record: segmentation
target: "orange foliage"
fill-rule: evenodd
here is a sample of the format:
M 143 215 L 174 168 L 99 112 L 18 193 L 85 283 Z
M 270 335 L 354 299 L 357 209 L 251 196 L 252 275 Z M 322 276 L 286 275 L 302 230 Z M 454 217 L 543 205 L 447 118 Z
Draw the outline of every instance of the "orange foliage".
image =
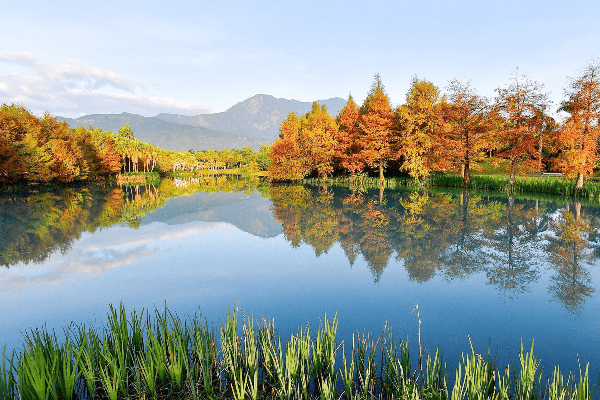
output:
M 335 151 L 335 167 L 340 167 L 345 169 L 353 175 L 360 171 L 364 168 L 364 163 L 359 156 L 360 149 L 358 141 L 360 112 L 351 95 L 337 118 L 338 127 L 339 127 L 335 137 L 337 144 Z
M 444 135 L 440 136 L 439 157 L 447 162 L 452 170 L 460 170 L 464 184 L 469 184 L 471 180 L 470 169 L 472 163 L 481 160 L 485 155 L 483 150 L 489 147 L 490 140 L 489 133 L 494 127 L 495 119 L 490 116 L 487 99 L 478 95 L 468 82 L 466 85 L 454 80 L 449 83 L 448 102 L 443 105 L 446 128 Z
M 380 81 L 379 75 L 376 75 L 374 84 L 361 109 L 361 113 L 359 123 L 360 132 L 358 138 L 358 145 L 360 148 L 359 158 L 365 162 L 369 167 L 379 170 L 379 178 L 382 182 L 384 178 L 384 170 L 388 163 L 392 158 L 392 143 L 393 139 L 392 128 L 392 119 L 393 115 L 388 96 L 385 94 L 383 86 Z
M 513 187 L 515 180 L 515 174 L 535 170 L 542 170 L 542 145 L 547 133 L 546 128 L 550 119 L 545 114 L 548 103 L 548 95 L 541 92 L 543 86 L 524 75 L 519 75 L 515 73 L 508 87 L 497 89 L 498 95 L 496 102 L 496 111 L 502 119 L 502 125 L 495 132 L 495 138 L 498 147 L 495 154 L 498 159 L 504 159 L 509 161 L 509 184 Z
M 557 132 L 556 138 L 559 146 L 562 150 L 557 162 L 559 169 L 569 178 L 577 177 L 577 188 L 582 190 L 584 176 L 591 174 L 598 161 L 597 143 L 600 136 L 599 120 L 600 116 L 600 64 L 591 62 L 583 71 L 579 77 L 573 79 L 567 91 L 568 99 L 562 103 L 561 110 L 566 111 L 570 114 L 565 122 Z

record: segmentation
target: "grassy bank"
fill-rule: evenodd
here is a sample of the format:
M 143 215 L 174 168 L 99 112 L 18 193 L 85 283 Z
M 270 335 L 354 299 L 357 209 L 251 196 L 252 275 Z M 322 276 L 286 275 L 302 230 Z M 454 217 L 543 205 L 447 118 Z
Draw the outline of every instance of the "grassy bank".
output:
M 326 315 L 316 329 L 302 328 L 288 339 L 276 335 L 273 321 L 254 319 L 235 310 L 215 329 L 199 318 L 183 319 L 166 310 L 149 313 L 127 313 L 122 305 L 117 309 L 110 308 L 107 327 L 100 331 L 84 325 L 68 327 L 64 343 L 58 340 L 56 335 L 45 330 L 32 330 L 25 334 L 23 349 L 11 355 L 4 354 L 0 380 L 0 399 L 200 399 L 375 399 L 587 399 L 592 397 L 587 368 L 576 376 L 565 376 L 557 366 L 548 377 L 543 375 L 532 347 L 527 351 L 522 348 L 515 365 L 496 365 L 493 356 L 483 357 L 472 348 L 464 354 L 461 362 L 451 368 L 444 363 L 440 351 L 410 357 L 407 341 L 398 340 L 388 328 L 378 337 L 356 333 L 350 343 L 336 341 L 337 318 L 328 319 Z M 454 385 L 448 388 L 450 374 Z
M 461 176 L 441 173 L 432 175 L 427 181 L 419 181 L 411 178 L 399 177 L 386 178 L 384 182 L 384 188 L 397 189 L 407 187 L 431 187 L 435 186 L 446 187 L 457 187 L 469 189 L 504 192 L 508 192 L 510 188 L 508 184 L 508 176 L 494 175 L 474 175 L 470 184 L 464 187 Z M 575 182 L 561 177 L 517 177 L 513 190 L 514 193 L 532 193 L 549 194 L 563 196 L 575 196 L 583 198 L 600 199 L 600 182 L 594 181 L 585 182 L 583 191 L 579 192 L 575 189 Z M 355 177 L 336 177 L 325 182 L 329 186 L 338 186 L 361 190 L 375 189 L 379 188 L 379 178 L 369 177 L 365 175 L 360 175 Z M 324 182 L 317 178 L 308 178 L 301 181 L 305 184 L 317 186 L 324 186 Z

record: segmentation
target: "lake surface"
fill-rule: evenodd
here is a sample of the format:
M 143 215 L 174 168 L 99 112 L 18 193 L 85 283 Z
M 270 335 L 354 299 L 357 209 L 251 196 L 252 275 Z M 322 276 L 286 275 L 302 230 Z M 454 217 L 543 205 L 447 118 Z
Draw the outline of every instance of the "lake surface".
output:
M 423 346 L 433 350 L 439 345 L 453 372 L 462 352 L 469 351 L 469 337 L 478 353 L 497 352 L 500 364 L 516 359 L 522 340 L 527 350 L 535 339 L 535 351 L 549 374 L 553 365 L 560 364 L 563 370 L 578 371 L 578 361 L 589 362 L 592 372 L 600 368 L 600 307 L 598 294 L 600 243 L 600 204 L 557 198 L 510 198 L 504 194 L 435 190 L 376 191 L 294 186 L 256 186 L 256 182 L 210 179 L 190 181 L 164 181 L 158 186 L 120 188 L 93 186 L 24 193 L 0 193 L 0 340 L 10 348 L 20 347 L 22 331 L 44 325 L 59 332 L 71 322 L 103 325 L 109 305 L 123 302 L 129 310 L 164 306 L 181 315 L 200 314 L 210 322 L 218 323 L 235 304 L 256 317 L 272 317 L 282 337 L 309 323 L 315 329 L 325 313 L 339 316 L 338 338 L 349 340 L 356 331 L 380 335 L 387 322 L 400 337 L 408 337 L 416 355 L 418 322 L 414 307 L 419 304 Z

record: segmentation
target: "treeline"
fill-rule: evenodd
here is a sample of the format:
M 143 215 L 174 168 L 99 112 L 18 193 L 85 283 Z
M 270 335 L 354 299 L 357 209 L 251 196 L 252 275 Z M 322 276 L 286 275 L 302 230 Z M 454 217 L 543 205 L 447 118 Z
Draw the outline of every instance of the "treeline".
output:
M 58 182 L 91 181 L 108 176 L 128 172 L 161 172 L 184 170 L 240 168 L 246 167 L 257 170 L 268 169 L 269 159 L 267 154 L 271 150 L 266 145 L 257 153 L 248 147 L 218 151 L 178 152 L 163 149 L 141 141 L 134 137 L 134 131 L 128 126 L 121 127 L 117 134 L 98 129 L 79 127 L 72 129 L 64 122 L 59 122 L 47 113 L 39 119 L 22 106 L 3 104 L 0 108 L 0 184 L 12 183 L 21 181 L 32 182 Z
M 273 143 L 271 174 L 273 180 L 299 180 L 311 174 L 324 178 L 335 172 L 353 174 L 370 171 L 378 171 L 380 180 L 384 180 L 384 171 L 401 172 L 423 181 L 434 171 L 460 171 L 465 185 L 470 182 L 471 168 L 476 168 L 478 162 L 488 157 L 496 166 L 502 167 L 510 177 L 509 183 L 513 186 L 516 174 L 547 170 L 559 171 L 569 178 L 577 178 L 577 189 L 583 188 L 584 177 L 591 175 L 598 161 L 598 149 L 600 105 L 600 63 L 594 61 L 589 63 L 565 88 L 566 97 L 558 109 L 567 113 L 568 117 L 559 124 L 549 114 L 551 104 L 541 85 L 524 75 L 515 74 L 508 85 L 497 89 L 497 97 L 492 100 L 479 95 L 471 85 L 454 80 L 449 83 L 445 94 L 431 82 L 414 78 L 407 94 L 405 103 L 393 109 L 378 74 L 368 95 L 360 108 L 351 97 L 335 119 L 324 108 L 315 103 L 309 113 L 300 117 L 291 112 L 281 124 L 280 138 Z

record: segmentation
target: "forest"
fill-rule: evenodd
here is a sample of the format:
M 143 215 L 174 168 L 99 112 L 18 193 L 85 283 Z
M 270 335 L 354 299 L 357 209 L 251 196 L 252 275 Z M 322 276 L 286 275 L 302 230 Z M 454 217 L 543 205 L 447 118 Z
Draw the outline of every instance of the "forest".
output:
M 513 187 L 516 175 L 532 172 L 554 171 L 562 173 L 567 179 L 575 179 L 577 189 L 581 190 L 585 179 L 591 176 L 598 163 L 598 149 L 600 105 L 600 63 L 591 60 L 565 87 L 565 98 L 557 111 L 567 115 L 564 121 L 558 121 L 550 115 L 551 103 L 541 84 L 522 74 L 514 73 L 508 85 L 496 89 L 497 96 L 492 100 L 480 95 L 470 84 L 454 80 L 449 83 L 445 93 L 430 81 L 413 78 L 404 103 L 393 109 L 380 77 L 376 75 L 370 91 L 360 108 L 351 96 L 337 117 L 330 116 L 325 108 L 314 103 L 311 111 L 303 117 L 290 113 L 281 125 L 280 138 L 272 145 L 270 177 L 275 180 L 296 181 L 310 175 L 326 178 L 335 173 L 355 175 L 359 173 L 378 173 L 380 181 L 384 181 L 384 174 L 404 174 L 418 180 L 426 180 L 435 170 L 460 173 L 465 185 L 470 184 L 472 172 L 484 159 L 509 176 L 509 184 Z
M 220 170 L 244 167 L 255 170 L 264 170 L 268 168 L 268 146 L 255 153 L 251 148 L 233 149 L 178 152 L 163 149 L 135 138 L 135 133 L 131 127 L 123 126 L 115 133 L 98 129 L 79 127 L 72 129 L 64 122 L 59 122 L 47 112 L 41 119 L 32 114 L 24 106 L 3 104 L 0 108 L 0 185 L 18 182 L 47 182 L 58 183 L 80 181 L 93 181 L 104 177 L 131 172 L 158 172 L 163 174 L 168 172 L 204 170 Z

